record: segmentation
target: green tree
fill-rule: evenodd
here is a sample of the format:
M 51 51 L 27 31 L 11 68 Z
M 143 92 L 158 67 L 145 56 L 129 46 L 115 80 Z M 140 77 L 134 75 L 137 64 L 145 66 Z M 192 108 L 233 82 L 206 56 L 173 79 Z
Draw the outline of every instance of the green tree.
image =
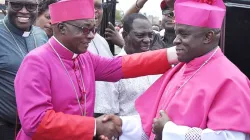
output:
M 121 21 L 121 17 L 122 18 L 124 14 L 122 10 L 117 10 L 116 8 L 116 12 L 115 19 L 117 21 Z

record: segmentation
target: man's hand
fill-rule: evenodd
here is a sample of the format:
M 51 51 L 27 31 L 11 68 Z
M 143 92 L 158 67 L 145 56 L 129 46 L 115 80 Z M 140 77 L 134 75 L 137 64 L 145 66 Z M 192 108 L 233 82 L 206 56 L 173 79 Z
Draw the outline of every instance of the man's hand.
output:
M 144 5 L 148 0 L 137 0 L 137 5 L 140 7 L 138 8 L 142 8 Z
M 97 118 L 96 119 L 96 135 L 99 139 L 103 140 L 107 140 L 110 139 L 110 140 L 114 138 L 118 138 L 122 133 L 122 121 L 118 116 L 112 115 L 104 115 Z
M 105 30 L 105 35 L 107 36 L 106 39 L 110 41 L 114 44 L 120 47 L 123 47 L 124 45 L 124 41 L 123 39 L 118 32 L 119 31 L 116 31 L 112 23 L 109 22 L 109 24 L 107 28 Z
M 153 128 L 153 132 L 156 136 L 155 135 L 155 140 L 162 140 L 162 132 L 165 124 L 169 121 L 170 121 L 170 120 L 166 113 L 162 110 L 160 112 L 160 118 L 156 119 L 155 117 L 153 126 L 152 130 Z

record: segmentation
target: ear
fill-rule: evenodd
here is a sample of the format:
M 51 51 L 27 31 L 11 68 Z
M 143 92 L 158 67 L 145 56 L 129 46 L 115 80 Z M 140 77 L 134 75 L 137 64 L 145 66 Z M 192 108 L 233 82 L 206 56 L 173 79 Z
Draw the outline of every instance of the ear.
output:
M 213 39 L 215 35 L 214 31 L 211 30 L 209 31 L 205 34 L 204 42 L 205 44 L 209 44 Z
M 125 39 L 128 35 L 128 33 L 127 32 L 123 30 L 122 33 L 122 37 Z
M 57 25 L 58 29 L 61 34 L 65 34 L 66 32 L 66 28 L 65 24 L 61 23 L 60 23 L 58 24 Z

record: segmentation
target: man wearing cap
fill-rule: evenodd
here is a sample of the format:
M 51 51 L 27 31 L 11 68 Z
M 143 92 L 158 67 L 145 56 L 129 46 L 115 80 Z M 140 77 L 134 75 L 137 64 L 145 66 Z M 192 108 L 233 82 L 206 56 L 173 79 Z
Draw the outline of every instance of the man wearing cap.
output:
M 167 5 L 166 1 L 164 0 L 163 0 L 160 5 L 162 12 L 162 24 L 161 24 L 163 28 L 164 29 L 160 31 L 160 35 L 163 37 L 163 41 L 164 41 L 167 47 L 172 47 L 173 45 L 173 40 L 174 40 L 176 36 L 175 37 L 174 24 L 175 26 L 174 21 L 174 9 Z
M 176 36 L 174 43 L 176 47 L 178 59 L 180 63 L 172 69 L 167 72 L 146 91 L 136 102 L 136 108 L 140 115 L 131 117 L 122 117 L 123 123 L 122 129 L 123 133 L 119 140 L 132 140 L 141 139 L 142 135 L 145 139 L 166 140 L 249 140 L 250 128 L 250 108 L 250 83 L 248 78 L 231 62 L 225 57 L 218 45 L 220 35 L 220 31 L 225 14 L 225 6 L 222 0 L 205 0 L 177 0 L 175 3 L 175 17 L 176 23 L 175 28 Z
M 15 87 L 18 112 L 22 127 L 17 137 L 17 140 L 51 140 L 55 139 L 66 140 L 92 140 L 93 136 L 98 136 L 103 135 L 108 138 L 117 137 L 121 134 L 121 120 L 117 117 L 113 116 L 114 119 L 103 122 L 104 116 L 93 118 L 95 97 L 95 80 L 115 82 L 123 78 L 129 78 L 137 76 L 142 76 L 150 74 L 156 74 L 163 73 L 171 67 L 170 64 L 176 62 L 176 57 L 174 51 L 170 49 L 166 50 L 159 50 L 152 52 L 146 52 L 142 54 L 131 55 L 113 58 L 106 58 L 95 55 L 87 51 L 88 46 L 90 42 L 94 37 L 95 30 L 94 9 L 94 5 L 93 0 L 63 0 L 50 5 L 49 10 L 50 10 L 51 20 L 54 36 L 44 45 L 36 49 L 28 54 L 21 65 L 15 80 Z M 150 56 L 156 56 L 153 58 Z

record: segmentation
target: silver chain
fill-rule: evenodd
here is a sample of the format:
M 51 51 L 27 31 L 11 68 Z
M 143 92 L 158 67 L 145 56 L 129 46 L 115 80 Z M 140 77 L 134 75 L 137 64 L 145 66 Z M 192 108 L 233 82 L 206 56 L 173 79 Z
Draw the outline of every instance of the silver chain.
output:
M 212 55 L 197 69 L 192 76 L 188 79 L 179 87 L 175 93 L 176 94 L 178 94 L 178 91 L 184 87 L 191 79 L 192 78 L 194 77 L 201 68 L 207 64 L 216 53 L 219 47 L 217 47 L 214 51 Z M 165 104 L 160 107 L 164 110 L 164 106 L 166 105 L 166 101 Z
M 73 81 L 66 67 L 61 58 L 50 42 L 49 40 L 48 42 L 49 44 L 53 50 L 56 54 L 61 63 L 65 70 L 70 80 L 75 92 L 77 100 L 82 116 L 86 116 L 86 93 L 84 95 L 84 103 L 85 101 L 84 106 L 84 114 L 83 111 L 80 101 L 79 96 L 78 96 L 76 88 L 74 83 L 73 82 Z M 82 75 L 81 72 L 82 71 L 80 71 L 82 83 L 83 83 L 83 87 L 85 92 L 86 92 L 85 88 Z
M 187 84 L 192 77 L 196 75 L 196 74 L 201 68 L 207 64 L 216 53 L 218 49 L 218 47 L 217 47 L 211 56 L 198 68 L 200 69 L 197 69 L 193 75 L 185 82 L 180 86 L 176 92 L 177 93 L 183 86 Z
M 17 47 L 18 47 L 21 54 L 23 58 L 25 57 L 25 53 L 23 52 L 21 48 L 18 44 L 15 38 L 9 29 L 6 25 L 3 19 L 2 21 L 5 27 L 8 31 L 12 37 L 14 41 L 15 42 Z M 37 43 L 34 35 L 32 31 L 31 33 L 34 39 L 35 43 L 35 48 L 37 48 Z M 28 51 L 28 46 L 27 49 Z
M 94 47 L 96 50 L 98 55 L 100 55 L 99 52 L 99 50 L 98 50 L 94 41 L 95 40 L 92 40 Z

